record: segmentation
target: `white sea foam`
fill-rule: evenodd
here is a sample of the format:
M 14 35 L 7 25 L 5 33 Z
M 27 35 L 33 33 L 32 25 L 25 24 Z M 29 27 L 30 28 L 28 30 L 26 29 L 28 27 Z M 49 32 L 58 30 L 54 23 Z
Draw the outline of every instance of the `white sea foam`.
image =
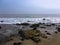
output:
M 26 22 L 29 23 L 40 23 L 38 22 L 45 23 L 60 23 L 60 17 L 42 17 L 42 18 L 0 18 L 0 24 L 13 24 Z M 43 20 L 43 18 L 45 18 L 47 20 Z M 1 22 L 2 21 L 4 22 Z

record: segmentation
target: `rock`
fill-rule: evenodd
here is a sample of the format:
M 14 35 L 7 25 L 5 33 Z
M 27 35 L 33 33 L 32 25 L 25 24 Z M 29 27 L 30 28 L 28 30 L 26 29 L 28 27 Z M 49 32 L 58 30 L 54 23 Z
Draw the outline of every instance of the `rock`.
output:
M 39 24 L 32 24 L 30 27 L 32 28 L 39 27 Z
M 60 32 L 60 27 L 59 28 L 58 26 L 57 31 Z
M 19 33 L 23 40 L 24 39 L 31 39 L 36 42 L 42 41 L 40 39 L 40 37 L 45 38 L 47 38 L 47 36 L 39 31 L 40 30 L 20 30 Z
M 51 24 L 47 24 L 44 26 L 48 26 L 51 27 Z
M 51 34 L 47 32 L 47 35 L 51 35 Z
M 47 28 L 43 26 L 42 26 L 39 28 Z
M 24 41 L 24 39 L 22 38 L 19 40 Z
M 21 30 L 17 33 L 24 39 L 25 37 L 23 30 Z
M 2 28 L 0 25 L 0 30 Z
M 38 37 L 31 38 L 33 41 L 37 43 L 41 41 Z
M 46 20 L 44 17 L 43 20 Z
M 3 20 L 1 21 L 0 22 L 5 22 Z
M 54 26 L 57 24 L 53 23 L 50 25 Z
M 53 32 L 57 34 L 58 32 L 57 31 Z
M 16 25 L 21 25 L 18 23 L 16 23 Z
M 13 45 L 21 45 L 21 42 L 14 42 Z
M 47 32 L 46 30 L 45 32 Z
M 36 28 L 36 27 L 32 29 L 34 30 L 38 29 Z
M 32 37 L 38 36 L 39 35 L 40 37 L 40 31 L 38 30 L 26 30 L 25 33 L 26 36 L 31 38 Z
M 41 34 L 41 37 L 44 38 L 48 38 L 45 34 Z
M 19 25 L 27 26 L 31 24 L 28 23 L 22 23 Z

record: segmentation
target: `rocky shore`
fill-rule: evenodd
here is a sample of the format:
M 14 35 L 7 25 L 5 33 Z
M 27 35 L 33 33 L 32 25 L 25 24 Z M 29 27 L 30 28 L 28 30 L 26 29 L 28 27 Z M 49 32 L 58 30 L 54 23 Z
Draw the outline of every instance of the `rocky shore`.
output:
M 49 45 L 50 43 L 53 43 L 51 41 L 55 40 L 55 38 L 57 38 L 58 37 L 59 38 L 59 36 L 56 35 L 59 35 L 60 33 L 59 32 L 60 32 L 60 27 L 59 27 L 59 24 L 45 24 L 45 23 L 36 23 L 37 24 L 21 23 L 21 24 L 17 23 L 16 24 L 0 24 L 0 45 Z M 56 39 L 57 41 L 58 39 Z M 53 45 L 53 44 L 50 44 Z M 54 39 L 52 40 L 52 39 Z M 57 37 L 56 36 L 57 36 Z M 60 43 L 59 44 L 60 44 Z

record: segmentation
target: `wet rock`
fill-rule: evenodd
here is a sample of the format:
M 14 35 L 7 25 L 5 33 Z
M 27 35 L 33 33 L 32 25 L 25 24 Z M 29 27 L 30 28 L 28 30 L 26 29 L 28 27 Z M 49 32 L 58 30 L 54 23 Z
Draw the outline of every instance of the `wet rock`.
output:
M 0 25 L 0 30 L 2 28 Z
M 47 32 L 46 30 L 45 32 Z
M 0 22 L 5 22 L 3 20 L 1 21 Z
M 43 26 L 42 26 L 39 28 L 47 28 Z
M 21 25 L 18 23 L 16 23 L 16 25 Z
M 31 24 L 28 23 L 22 23 L 19 25 L 27 26 Z
M 44 38 L 48 38 L 45 34 L 41 34 L 41 37 Z
M 44 26 L 48 26 L 51 27 L 51 24 L 47 24 Z
M 59 28 L 58 26 L 57 31 L 60 32 L 60 27 Z
M 39 31 L 40 30 L 23 30 L 25 31 L 21 30 L 20 31 L 19 33 L 23 40 L 24 39 L 31 39 L 35 42 L 37 42 L 41 41 L 40 38 L 40 37 L 45 38 L 47 38 L 47 36 Z
M 40 42 L 42 41 L 37 37 L 33 38 L 30 38 L 35 42 L 37 43 Z
M 30 27 L 32 28 L 39 27 L 39 24 L 32 24 Z
M 17 33 L 24 39 L 25 37 L 23 30 L 21 30 Z
M 24 39 L 22 38 L 19 40 L 24 41 Z
M 58 32 L 57 31 L 53 32 L 57 34 Z
M 48 31 L 47 34 L 47 35 L 51 35 Z
M 54 26 L 57 24 L 53 23 L 50 25 Z
M 46 20 L 44 17 L 43 20 Z
M 13 45 L 21 45 L 21 42 L 14 42 Z
M 37 23 L 41 25 L 43 23 Z
M 36 28 L 36 27 L 32 29 L 34 30 L 38 29 Z

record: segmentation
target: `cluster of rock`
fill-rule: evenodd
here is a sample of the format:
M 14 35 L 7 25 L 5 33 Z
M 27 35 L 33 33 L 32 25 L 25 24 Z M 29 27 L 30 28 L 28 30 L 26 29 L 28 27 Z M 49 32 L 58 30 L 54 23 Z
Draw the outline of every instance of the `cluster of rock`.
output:
M 25 31 L 21 30 L 19 32 L 20 36 L 24 39 L 31 39 L 35 42 L 40 42 L 41 41 L 40 37 L 45 38 L 47 38 L 47 36 L 39 31 L 40 30 L 23 30 Z
M 31 25 L 29 23 L 21 23 L 21 24 L 17 23 L 16 25 L 18 26 L 21 26 L 21 25 L 27 27 L 30 26 L 30 28 L 33 28 L 33 29 L 26 29 L 26 30 L 23 30 L 23 29 L 17 29 L 17 30 L 6 30 L 2 32 L 0 31 L 1 32 L 0 34 L 0 45 L 2 42 L 6 42 L 10 40 L 12 40 L 11 37 L 16 36 L 16 37 L 21 37 L 21 39 L 20 40 L 24 41 L 24 39 L 27 39 L 27 40 L 30 39 L 37 43 L 41 41 L 41 38 L 47 38 L 47 36 L 39 30 L 37 30 L 38 26 L 39 28 L 44 28 L 45 29 L 46 27 L 42 26 L 40 27 L 40 25 L 42 25 L 40 22 L 39 24 L 33 24 Z M 57 33 L 60 32 L 60 27 L 57 27 L 57 31 L 54 32 Z M 16 43 L 15 41 L 14 45 L 20 45 L 22 43 L 18 42 Z M 47 35 L 52 35 L 48 31 L 45 31 L 47 33 Z M 44 24 L 45 26 L 49 27 L 50 25 L 46 25 Z M 52 25 L 55 26 L 55 24 L 50 24 Z M 0 29 L 3 28 L 0 26 Z M 57 32 L 57 31 L 59 31 Z

